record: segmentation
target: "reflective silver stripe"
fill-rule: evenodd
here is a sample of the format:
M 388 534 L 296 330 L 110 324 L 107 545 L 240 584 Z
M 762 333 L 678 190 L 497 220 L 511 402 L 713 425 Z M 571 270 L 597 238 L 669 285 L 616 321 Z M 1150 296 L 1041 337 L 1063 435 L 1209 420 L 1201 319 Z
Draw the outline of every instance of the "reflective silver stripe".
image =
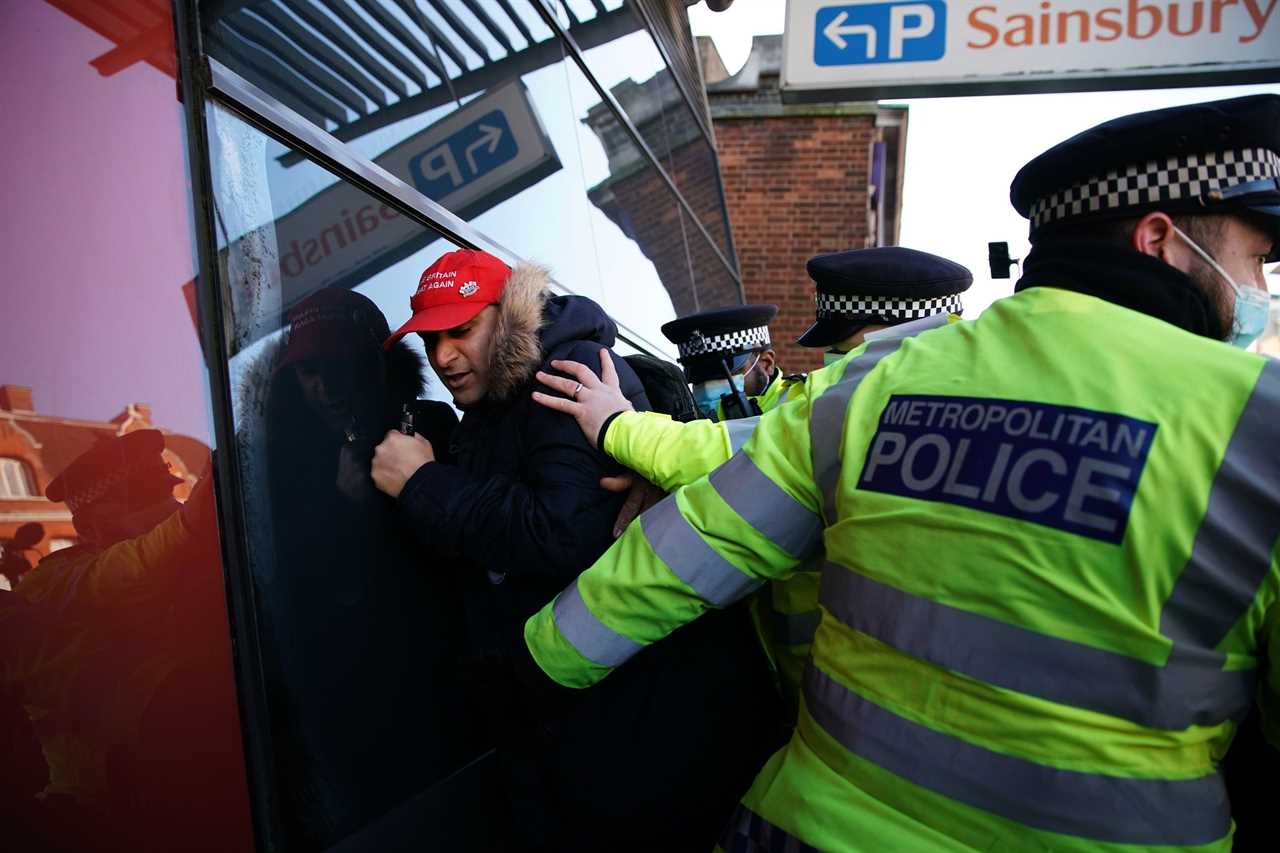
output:
M 770 621 L 773 627 L 773 636 L 778 643 L 785 645 L 799 645 L 811 643 L 821 620 L 821 611 L 816 609 L 799 613 L 785 613 L 775 610 L 770 613 Z
M 1248 609 L 1270 568 L 1280 531 L 1280 362 L 1268 359 L 1236 425 L 1212 485 L 1205 515 L 1200 524 L 1188 563 L 1181 572 L 1161 614 L 1160 631 L 1173 640 L 1180 655 L 1186 646 L 1201 649 L 1215 649 Z
M 810 419 L 810 435 L 814 482 L 824 497 L 824 515 L 828 524 L 835 523 L 835 489 L 840 472 L 840 449 L 843 439 L 847 408 L 852 396 L 863 379 L 883 358 L 896 350 L 902 342 L 902 337 L 889 337 L 870 342 L 862 354 L 845 362 L 845 370 L 841 381 L 830 387 L 814 401 Z
M 753 433 L 759 421 L 759 416 L 739 419 L 723 422 L 730 441 L 731 453 L 735 454 L 739 452 Z
M 1246 711 L 1254 691 L 1254 670 L 1223 672 L 1219 656 L 1205 651 L 1157 666 L 1123 655 L 1041 633 L 916 596 L 878 582 L 834 563 L 827 563 L 822 574 L 820 600 L 836 620 L 902 652 L 987 683 L 1067 705 L 1094 710 L 1155 729 L 1182 730 L 1193 724 L 1212 725 Z
M 744 453 L 738 453 L 709 475 L 710 483 L 730 507 L 753 528 L 788 554 L 798 559 L 814 554 L 821 548 L 823 528 L 821 518 L 802 505 L 761 471 L 751 458 Z
M 641 645 L 605 626 L 590 610 L 582 600 L 576 579 L 556 597 L 553 607 L 554 621 L 562 636 L 584 657 L 598 664 L 611 667 L 619 666 L 642 649 Z
M 1216 773 L 1187 781 L 1121 777 L 1059 769 L 985 749 L 899 716 L 852 692 L 812 665 L 806 668 L 804 689 L 805 707 L 814 721 L 849 751 L 913 783 L 970 806 L 1033 828 L 1111 843 L 1147 845 L 1202 845 L 1224 838 L 1230 828 L 1230 809 L 1222 779 Z
M 652 550 L 676 575 L 693 589 L 703 600 L 716 607 L 728 606 L 758 588 L 762 582 L 745 574 L 722 557 L 709 545 L 681 514 L 674 493 L 641 515 L 642 530 Z
M 721 835 L 719 846 L 727 853 L 820 853 L 819 849 L 804 842 L 759 815 L 740 802 Z

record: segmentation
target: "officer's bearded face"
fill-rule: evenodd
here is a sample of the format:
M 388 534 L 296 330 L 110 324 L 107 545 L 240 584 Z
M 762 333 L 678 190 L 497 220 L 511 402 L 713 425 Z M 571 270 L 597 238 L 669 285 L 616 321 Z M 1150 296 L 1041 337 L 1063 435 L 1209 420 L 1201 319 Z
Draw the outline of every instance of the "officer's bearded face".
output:
M 1211 225 L 1192 229 L 1189 234 L 1222 268 L 1239 288 L 1257 288 L 1266 291 L 1264 264 L 1272 249 L 1274 237 L 1261 221 L 1237 216 L 1213 217 Z M 1235 302 L 1235 292 L 1216 270 L 1186 246 L 1174 243 L 1167 259 L 1169 263 L 1187 274 L 1200 289 L 1211 298 L 1219 314 L 1218 318 L 1224 329 L 1231 329 Z
M 757 358 L 750 362 L 751 366 L 744 376 L 743 383 L 744 393 L 748 396 L 758 396 L 766 390 L 772 377 L 776 363 L 776 356 L 772 348 L 761 352 Z
M 498 307 L 490 304 L 469 321 L 446 331 L 421 334 L 431 366 L 453 397 L 455 405 L 463 409 L 474 405 L 484 399 L 490 388 L 495 334 L 498 318 Z

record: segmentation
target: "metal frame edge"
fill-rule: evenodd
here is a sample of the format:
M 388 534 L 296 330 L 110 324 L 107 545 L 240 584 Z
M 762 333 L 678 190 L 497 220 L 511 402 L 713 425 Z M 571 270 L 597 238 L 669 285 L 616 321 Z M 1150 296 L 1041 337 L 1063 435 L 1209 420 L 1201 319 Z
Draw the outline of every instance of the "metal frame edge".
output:
M 235 673 L 240 728 L 245 757 L 249 801 L 255 845 L 259 850 L 279 850 L 270 757 L 266 748 L 270 741 L 251 575 L 248 568 L 246 526 L 239 474 L 234 451 L 236 441 L 229 368 L 223 356 L 225 322 L 222 316 L 209 151 L 204 108 L 207 97 L 207 74 L 204 67 L 197 0 L 173 0 L 177 61 L 186 139 L 186 165 L 191 184 L 191 215 L 197 262 L 195 295 L 207 376 L 216 453 L 214 469 L 221 557 Z
M 582 51 L 573 37 L 549 11 L 542 1 L 531 3 L 547 24 L 561 40 L 573 60 L 584 74 L 602 100 L 614 114 L 620 125 L 632 139 L 644 157 L 648 160 L 671 190 L 682 208 L 709 245 L 714 254 L 737 285 L 740 295 L 745 303 L 745 294 L 740 275 L 729 262 L 706 228 L 681 193 L 671 177 L 640 134 L 638 129 L 625 113 L 611 92 L 603 87 L 589 69 Z M 726 215 L 726 234 L 730 231 Z

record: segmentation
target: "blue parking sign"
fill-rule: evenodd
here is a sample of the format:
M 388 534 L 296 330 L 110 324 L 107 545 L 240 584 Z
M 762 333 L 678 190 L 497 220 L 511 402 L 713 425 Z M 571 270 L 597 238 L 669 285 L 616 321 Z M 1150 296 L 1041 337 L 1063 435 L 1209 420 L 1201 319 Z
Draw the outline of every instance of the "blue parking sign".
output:
M 840 66 L 884 63 L 934 61 L 942 58 L 946 51 L 946 4 L 941 0 L 905 0 L 901 2 L 867 3 L 829 6 L 818 9 L 815 16 L 814 61 L 817 66 Z

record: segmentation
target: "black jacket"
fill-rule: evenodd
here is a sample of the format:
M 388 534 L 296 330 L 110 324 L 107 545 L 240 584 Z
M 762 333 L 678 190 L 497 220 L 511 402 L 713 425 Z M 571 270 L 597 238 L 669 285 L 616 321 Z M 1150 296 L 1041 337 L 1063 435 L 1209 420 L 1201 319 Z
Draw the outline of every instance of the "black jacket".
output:
M 613 524 L 624 498 L 599 489 L 599 478 L 621 470 L 606 455 L 591 448 L 572 419 L 532 401 L 534 369 L 549 370 L 551 359 L 573 359 L 598 369 L 600 348 L 614 345 L 616 326 L 593 301 L 573 295 L 547 299 L 541 327 L 537 329 L 539 359 L 524 366 L 498 399 L 489 398 L 465 414 L 448 447 L 458 464 L 426 464 L 407 482 L 399 501 L 420 541 L 435 554 L 462 558 L 476 569 L 466 580 L 471 643 L 474 650 L 494 648 L 501 643 L 504 629 L 534 613 L 599 556 L 611 544 Z M 624 393 L 637 409 L 649 408 L 639 380 L 622 357 L 612 355 Z M 510 340 L 499 340 L 497 347 L 510 347 Z
M 497 721 L 506 779 L 516 846 L 544 850 L 709 850 L 727 816 L 769 753 L 780 744 L 776 698 L 744 610 L 716 612 L 638 654 L 628 665 L 527 731 L 519 723 L 520 709 Z M 410 479 L 400 497 L 401 508 L 425 547 L 462 558 L 473 652 L 496 649 L 518 637 L 523 623 L 594 562 L 612 543 L 612 527 L 623 498 L 600 489 L 598 479 L 618 469 L 604 454 L 591 448 L 572 419 L 532 402 L 533 371 L 555 359 L 572 359 L 598 370 L 600 348 L 614 344 L 615 326 L 596 303 L 575 295 L 536 301 L 537 348 L 525 347 L 507 301 L 513 298 L 519 316 L 526 296 L 513 281 L 504 296 L 497 394 L 465 414 L 451 443 L 459 464 L 427 463 Z M 642 386 L 625 360 L 612 357 L 624 391 L 638 409 L 648 408 Z M 525 351 L 518 365 L 508 359 L 511 348 Z

